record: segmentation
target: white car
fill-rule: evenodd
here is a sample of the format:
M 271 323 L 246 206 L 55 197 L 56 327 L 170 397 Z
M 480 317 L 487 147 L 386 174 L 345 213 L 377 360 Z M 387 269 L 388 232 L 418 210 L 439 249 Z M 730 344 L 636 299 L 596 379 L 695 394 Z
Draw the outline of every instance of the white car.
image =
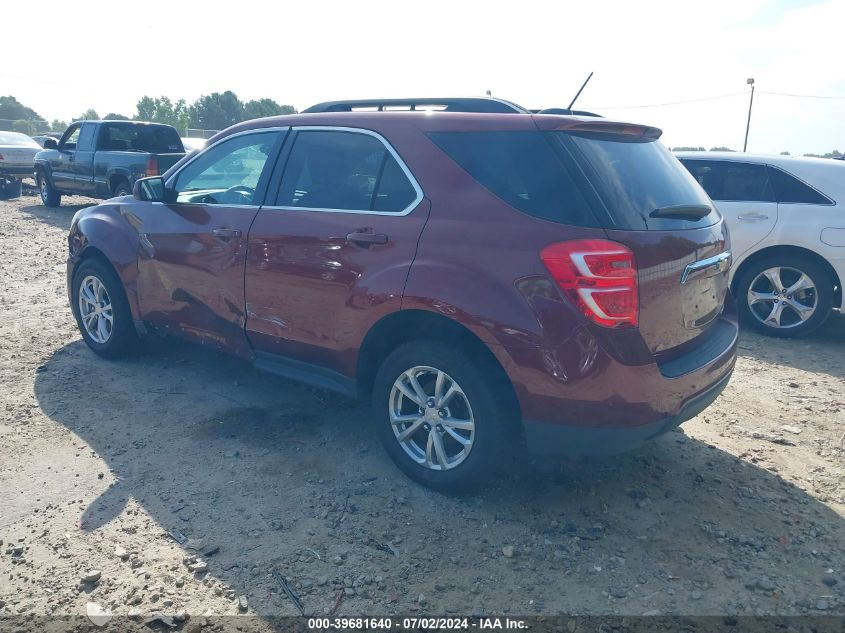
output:
M 676 152 L 677 156 L 708 194 L 725 218 L 730 233 L 733 264 L 731 271 L 731 287 L 741 313 L 759 330 L 772 336 L 785 337 L 806 334 L 819 327 L 834 309 L 843 310 L 842 282 L 845 278 L 845 162 L 829 159 L 758 155 L 729 152 Z
M 199 150 L 204 148 L 207 143 L 207 139 L 196 137 L 182 137 L 181 139 L 186 153 L 191 153 Z
M 43 149 L 30 137 L 21 133 L 5 131 L 0 131 L 0 199 L 13 198 L 21 195 L 21 178 L 33 177 L 34 167 L 34 155 Z

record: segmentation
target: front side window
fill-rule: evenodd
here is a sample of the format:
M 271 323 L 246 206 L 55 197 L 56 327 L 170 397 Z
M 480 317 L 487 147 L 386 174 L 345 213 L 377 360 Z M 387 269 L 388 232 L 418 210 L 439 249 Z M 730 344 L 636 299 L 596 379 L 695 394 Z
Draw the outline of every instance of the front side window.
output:
M 816 190 L 789 174 L 776 167 L 770 167 L 769 170 L 770 177 L 779 203 L 829 205 L 833 203 L 830 200 Z
M 279 136 L 279 131 L 268 131 L 238 135 L 225 140 L 213 146 L 185 166 L 175 177 L 174 189 L 177 195 L 177 202 L 184 203 L 241 205 L 250 205 L 259 204 L 255 197 L 259 181 L 263 173 L 270 168 L 268 162 Z
M 61 145 L 62 149 L 69 150 L 74 150 L 78 141 L 81 129 L 81 124 L 65 133 L 64 141 Z
M 768 176 L 766 165 L 729 161 L 685 160 L 681 161 L 711 198 L 715 201 L 775 202 L 774 192 Z
M 365 133 L 325 130 L 306 130 L 298 132 L 288 160 L 275 206 L 306 209 L 394 213 L 404 212 L 416 199 L 418 193 L 393 155 L 378 138 Z

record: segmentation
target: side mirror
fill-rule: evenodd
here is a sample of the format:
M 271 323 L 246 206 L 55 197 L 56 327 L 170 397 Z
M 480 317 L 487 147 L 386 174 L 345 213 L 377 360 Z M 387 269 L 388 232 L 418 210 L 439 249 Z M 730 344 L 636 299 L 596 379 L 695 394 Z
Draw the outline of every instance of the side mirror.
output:
M 55 138 L 49 137 L 44 140 L 43 147 L 45 149 L 58 149 L 58 142 Z
M 166 189 L 164 179 L 159 176 L 138 179 L 133 186 L 133 195 L 135 199 L 143 201 L 158 202 L 166 202 Z

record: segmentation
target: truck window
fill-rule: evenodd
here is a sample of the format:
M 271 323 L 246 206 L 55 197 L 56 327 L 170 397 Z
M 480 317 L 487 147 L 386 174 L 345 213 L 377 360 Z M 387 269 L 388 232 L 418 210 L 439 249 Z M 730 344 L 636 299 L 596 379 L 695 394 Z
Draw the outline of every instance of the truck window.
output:
M 184 149 L 177 132 L 172 128 L 168 126 L 125 123 L 105 123 L 101 127 L 98 143 L 98 150 L 109 151 L 140 152 L 157 154 L 178 153 L 183 153 Z
M 94 138 L 97 126 L 96 124 L 91 123 L 87 123 L 82 125 L 76 145 L 76 149 L 80 151 L 94 151 Z

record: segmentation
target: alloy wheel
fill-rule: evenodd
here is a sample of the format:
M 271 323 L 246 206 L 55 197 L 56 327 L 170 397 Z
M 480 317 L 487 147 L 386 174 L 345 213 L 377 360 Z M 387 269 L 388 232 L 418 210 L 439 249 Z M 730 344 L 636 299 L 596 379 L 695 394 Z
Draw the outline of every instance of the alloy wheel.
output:
M 816 285 L 808 275 L 801 270 L 791 267 L 779 266 L 766 269 L 757 275 L 750 284 L 747 295 L 748 306 L 753 316 L 764 325 L 774 328 L 783 329 L 796 327 L 807 321 L 815 312 L 819 299 Z
M 106 343 L 112 335 L 114 318 L 112 303 L 105 285 L 96 276 L 90 275 L 84 278 L 80 284 L 78 300 L 80 318 L 85 331 L 92 340 L 101 345 Z
M 472 409 L 465 393 L 454 379 L 444 372 L 434 367 L 417 366 L 403 372 L 394 382 L 389 398 L 389 417 L 394 435 L 405 453 L 418 464 L 430 470 L 442 471 L 454 468 L 463 462 L 471 451 L 475 438 L 475 424 Z

